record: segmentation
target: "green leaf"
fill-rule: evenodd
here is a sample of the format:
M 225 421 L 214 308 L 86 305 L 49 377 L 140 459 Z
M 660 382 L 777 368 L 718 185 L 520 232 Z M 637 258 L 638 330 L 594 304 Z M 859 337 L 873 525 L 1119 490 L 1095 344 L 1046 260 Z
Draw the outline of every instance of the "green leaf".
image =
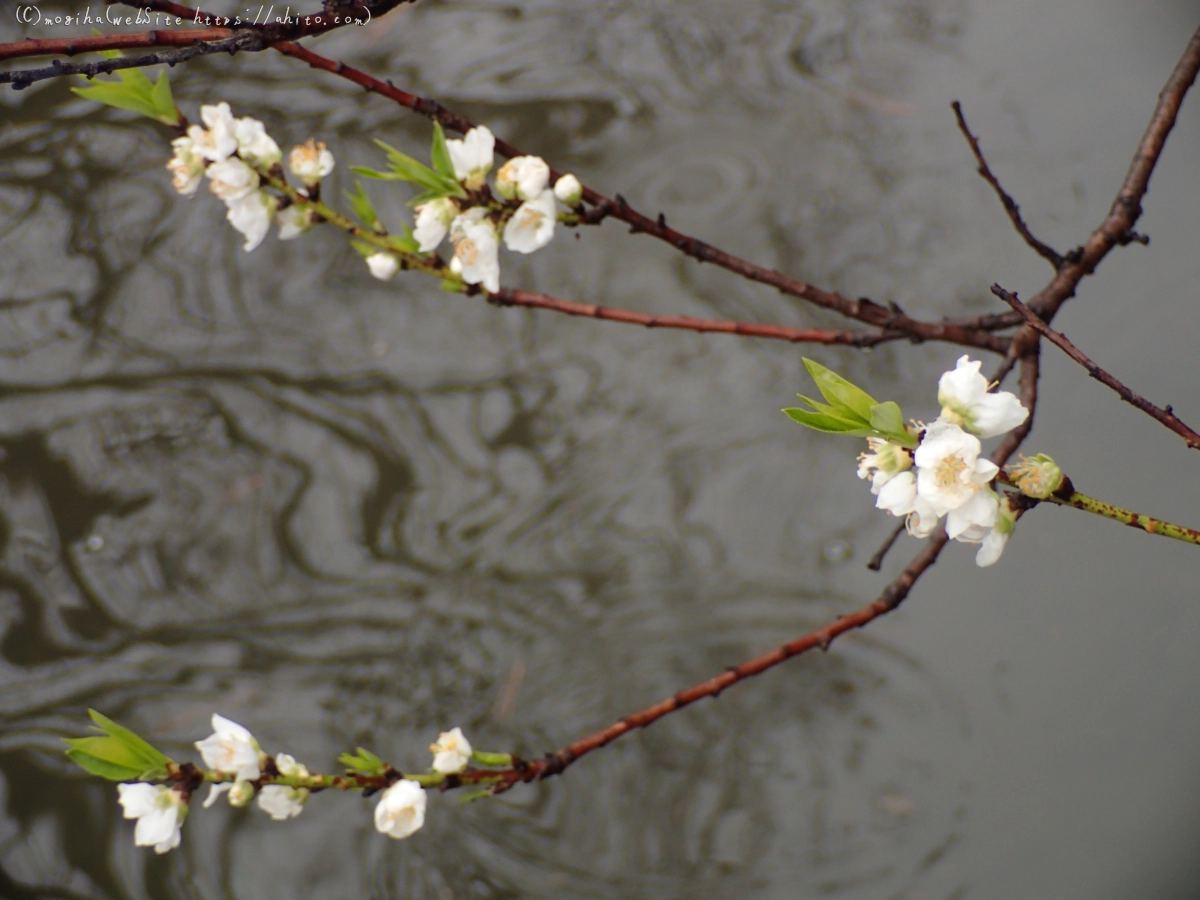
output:
M 350 773 L 358 773 L 368 775 L 374 775 L 383 773 L 388 769 L 388 765 L 377 756 L 364 748 L 358 747 L 355 754 L 344 753 L 338 757 L 338 762 L 347 768 Z
M 159 121 L 167 125 L 175 126 L 179 124 L 180 116 L 175 104 L 165 70 L 159 73 L 159 77 L 151 89 L 150 96 L 153 105 L 157 112 L 157 117 Z
M 406 223 L 402 223 L 403 234 L 400 236 L 391 236 L 390 241 L 397 250 L 413 254 L 420 254 L 420 242 L 414 237 L 412 229 Z
M 413 207 L 435 200 L 456 195 L 437 190 L 426 190 L 409 201 L 406 205 Z
M 124 782 L 140 780 L 143 773 L 140 768 L 113 763 L 79 749 L 71 749 L 65 753 L 70 759 L 90 774 L 113 781 Z
M 804 357 L 803 362 L 816 383 L 824 398 L 832 405 L 838 408 L 838 413 L 844 416 L 849 414 L 866 424 L 870 422 L 872 408 L 877 405 L 877 401 L 853 384 L 822 365 Z
M 864 426 L 860 423 L 840 418 L 830 414 L 805 410 L 797 408 L 786 408 L 782 411 L 797 423 L 821 432 L 854 436 L 867 436 L 872 434 L 873 430 L 868 426 Z
M 448 148 L 444 132 L 441 124 L 435 121 L 433 125 L 433 132 L 431 158 L 435 170 L 438 174 L 457 182 L 456 174 Z
M 370 199 L 367 195 L 361 181 L 356 182 L 357 191 L 353 193 L 346 191 L 345 196 L 352 208 L 357 219 L 369 230 L 385 234 L 386 230 L 378 216 Z
M 876 432 L 906 447 L 916 447 L 916 437 L 910 434 L 905 427 L 902 412 L 898 404 L 892 401 L 888 401 L 872 407 L 870 421 Z
M 400 180 L 412 182 L 429 191 L 439 191 L 446 195 L 465 196 L 465 192 L 454 178 L 445 176 L 425 166 L 413 158 L 399 151 L 377 138 L 375 143 L 386 152 L 391 170 L 389 180 Z
M 173 761 L 135 733 L 119 725 L 93 709 L 89 709 L 89 716 L 96 725 L 114 739 L 121 742 L 151 767 L 158 766 L 164 766 Z
M 390 172 L 382 172 L 363 166 L 351 166 L 352 171 L 361 176 L 377 180 L 393 181 L 402 179 Z

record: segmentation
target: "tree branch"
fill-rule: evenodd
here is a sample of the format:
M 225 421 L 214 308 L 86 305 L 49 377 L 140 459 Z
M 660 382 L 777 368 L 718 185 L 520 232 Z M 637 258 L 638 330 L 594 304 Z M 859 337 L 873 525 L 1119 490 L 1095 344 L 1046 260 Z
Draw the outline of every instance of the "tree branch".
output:
M 30 39 L 0 45 L 0 60 L 49 55 L 64 55 L 68 57 L 83 53 L 162 46 L 188 46 L 200 42 L 220 40 L 230 37 L 232 33 L 228 28 L 204 28 L 198 29 L 158 30 L 136 33 L 109 34 L 55 39 Z
M 885 330 L 902 332 L 906 337 L 916 341 L 937 340 L 1003 353 L 1007 350 L 1010 339 L 952 323 L 930 323 L 912 319 L 901 312 L 881 306 L 865 298 L 853 300 L 789 277 L 777 271 L 756 265 L 668 227 L 664 215 L 652 219 L 633 209 L 619 194 L 615 201 L 585 186 L 582 196 L 594 207 L 583 216 L 590 224 L 611 217 L 627 222 L 634 233 L 641 232 L 659 238 L 699 261 L 712 263 L 754 281 L 772 286 L 784 293 L 838 312 L 845 316 Z M 474 127 L 474 123 L 432 100 L 409 93 L 343 63 L 321 56 L 290 41 L 273 45 L 275 50 L 304 62 L 313 67 L 339 76 L 440 123 L 445 128 L 464 133 Z M 497 138 L 495 150 L 507 158 L 525 155 L 521 150 Z M 562 173 L 552 170 L 552 180 Z
M 1131 242 L 1134 227 L 1142 212 L 1141 203 L 1167 138 L 1174 125 L 1184 97 L 1200 72 L 1200 28 L 1193 35 L 1160 94 L 1149 124 L 1138 147 L 1126 176 L 1107 216 L 1083 246 L 1069 253 L 1051 282 L 1029 301 L 1028 307 L 1045 322 L 1050 323 L 1062 304 L 1072 297 L 1081 279 L 1092 273 L 1114 246 Z M 1038 333 L 1027 323 L 1015 339 L 1020 344 L 1038 340 Z
M 488 302 L 500 306 L 515 306 L 550 310 L 571 315 L 640 325 L 650 328 L 682 329 L 702 333 L 725 333 L 753 337 L 784 340 L 795 343 L 812 343 L 861 347 L 870 347 L 888 341 L 907 338 L 903 332 L 897 331 L 860 332 L 788 327 L 761 323 L 700 319 L 684 316 L 661 316 L 624 309 L 575 302 L 520 290 L 501 287 L 499 291 L 486 295 Z
M 225 52 L 232 54 L 242 51 L 260 51 L 265 49 L 262 35 L 256 31 L 246 30 L 236 33 L 233 37 L 213 42 L 199 43 L 176 49 L 147 54 L 139 57 L 124 57 L 81 63 L 62 63 L 55 59 L 50 66 L 38 69 L 27 69 L 0 73 L 0 84 L 11 83 L 14 90 L 20 91 L 38 81 L 72 75 L 83 75 L 89 77 L 119 70 L 165 64 L 170 66 L 199 56 Z
M 1086 369 L 1090 376 L 1115 391 L 1121 399 L 1147 414 L 1183 438 L 1190 448 L 1200 449 L 1200 435 L 1174 415 L 1171 407 L 1160 408 L 1137 394 L 1093 361 L 1074 345 L 1065 335 L 1052 329 L 1014 294 L 995 284 L 991 288 L 993 293 L 1022 315 L 1031 327 L 1060 348 L 1070 357 Z
M 956 117 L 958 126 L 967 141 L 978 164 L 978 172 L 992 187 L 1000 199 L 1014 227 L 1018 233 L 1031 248 L 1050 263 L 1056 270 L 1060 268 L 1064 257 L 1051 247 L 1034 236 L 1022 218 L 1018 204 L 1003 188 L 991 170 L 982 152 L 977 138 L 970 131 L 964 116 L 960 102 L 956 100 L 951 105 Z

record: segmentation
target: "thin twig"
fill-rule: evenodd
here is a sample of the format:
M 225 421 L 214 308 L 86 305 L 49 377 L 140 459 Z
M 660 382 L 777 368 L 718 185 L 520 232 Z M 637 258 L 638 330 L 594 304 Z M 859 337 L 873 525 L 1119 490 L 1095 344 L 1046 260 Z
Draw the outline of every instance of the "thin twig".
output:
M 630 223 L 631 231 L 653 235 L 701 262 L 709 262 L 753 280 L 881 329 L 901 332 L 910 339 L 944 341 L 1001 353 L 1005 353 L 1011 339 L 951 323 L 932 323 L 912 319 L 906 315 L 863 298 L 853 300 L 792 278 L 777 271 L 756 265 L 668 227 L 663 216 L 652 219 L 632 208 L 619 194 L 615 200 L 584 187 L 583 196 L 593 207 L 583 218 L 592 224 L 610 217 Z M 291 41 L 274 44 L 274 50 L 350 81 L 369 91 L 392 100 L 439 123 L 448 129 L 463 133 L 475 127 L 473 122 L 449 110 L 435 101 L 409 93 L 343 63 L 321 56 Z M 504 140 L 496 139 L 495 151 L 508 158 L 526 154 Z M 552 170 L 552 179 L 562 174 Z
M 1200 70 L 1200 28 L 1193 35 L 1160 94 L 1154 111 L 1125 178 L 1108 214 L 1084 245 L 1069 254 L 1051 282 L 1027 304 L 1045 323 L 1051 323 L 1060 306 L 1074 295 L 1077 286 L 1084 276 L 1091 274 L 1113 247 L 1130 242 L 1134 227 L 1142 212 L 1141 203 L 1165 143 L 1174 125 L 1184 97 Z M 1037 340 L 1037 331 L 1027 324 L 1015 339 L 1020 343 Z
M 1115 391 L 1121 399 L 1147 414 L 1183 438 L 1190 448 L 1200 449 L 1200 434 L 1181 421 L 1173 412 L 1172 407 L 1161 408 L 1143 398 L 1093 361 L 1065 336 L 1048 325 L 1013 294 L 994 283 L 991 289 L 994 294 L 1019 312 L 1034 329 L 1061 349 L 1069 356 L 1087 370 L 1090 376 Z
M 259 51 L 265 48 L 262 35 L 254 31 L 242 31 L 227 39 L 204 43 L 133 57 L 124 57 L 81 63 L 62 63 L 56 59 L 51 66 L 38 69 L 27 69 L 0 73 L 0 84 L 11 83 L 14 90 L 20 91 L 39 81 L 71 75 L 83 75 L 89 78 L 119 70 L 165 64 L 170 66 L 199 56 L 225 52 L 232 55 L 240 51 Z
M 868 347 L 907 336 L 900 331 L 870 333 L 809 328 L 795 328 L 761 323 L 700 319 L 684 316 L 661 316 L 625 309 L 574 302 L 516 289 L 502 288 L 498 291 L 486 295 L 489 302 L 500 306 L 516 306 L 550 310 L 571 315 L 640 325 L 650 328 L 680 329 L 703 333 L 725 333 L 753 337 L 784 340 L 795 343 L 811 343 Z
M 887 554 L 900 536 L 906 530 L 906 524 L 903 520 L 899 525 L 897 525 L 889 536 L 879 548 L 875 554 L 867 564 L 867 568 L 872 571 L 880 571 L 884 560 Z
M 223 28 L 156 30 L 146 32 L 96 35 L 83 37 L 48 39 L 29 39 L 0 45 L 0 60 L 51 55 L 64 55 L 68 57 L 83 53 L 163 46 L 188 46 L 200 42 L 225 39 L 231 35 L 230 29 Z
M 964 116 L 960 102 L 956 100 L 951 105 L 956 117 L 958 126 L 967 141 L 978 164 L 978 172 L 996 192 L 1017 232 L 1032 249 L 1049 262 L 1057 271 L 1063 263 L 1063 256 L 1047 244 L 1034 236 L 1023 219 L 1018 204 L 1004 189 L 986 161 L 976 136 L 970 131 Z

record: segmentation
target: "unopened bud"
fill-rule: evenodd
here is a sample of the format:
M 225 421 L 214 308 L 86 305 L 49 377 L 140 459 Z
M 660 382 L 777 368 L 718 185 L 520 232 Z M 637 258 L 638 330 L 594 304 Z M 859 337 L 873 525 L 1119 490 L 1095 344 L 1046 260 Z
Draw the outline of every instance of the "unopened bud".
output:
M 554 192 L 556 197 L 567 206 L 576 207 L 581 201 L 583 188 L 578 179 L 572 174 L 568 174 L 559 178 L 554 186 Z
M 255 795 L 255 787 L 248 781 L 238 781 L 229 789 L 229 801 L 230 805 L 238 808 L 245 807 Z
M 1038 499 L 1045 499 L 1053 495 L 1062 486 L 1064 479 L 1063 472 L 1051 457 L 1045 454 L 1038 454 L 1031 458 L 1022 456 L 1020 463 L 1007 467 L 1007 471 L 1015 485 L 1024 495 Z

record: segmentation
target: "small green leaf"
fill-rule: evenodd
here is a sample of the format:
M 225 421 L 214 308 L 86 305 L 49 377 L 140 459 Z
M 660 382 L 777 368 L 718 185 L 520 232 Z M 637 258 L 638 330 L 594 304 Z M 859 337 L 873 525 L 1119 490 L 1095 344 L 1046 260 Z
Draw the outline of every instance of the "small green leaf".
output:
M 435 121 L 433 125 L 433 132 L 431 158 L 435 171 L 439 174 L 458 183 L 451 157 L 448 148 L 444 132 L 441 124 Z
M 95 724 L 114 739 L 120 742 L 150 767 L 163 766 L 173 761 L 135 733 L 119 725 L 93 709 L 89 709 L 89 716 Z
M 840 418 L 829 414 L 809 411 L 797 408 L 786 408 L 782 411 L 797 423 L 821 432 L 854 436 L 867 436 L 873 433 L 872 429 L 859 423 Z
M 391 174 L 390 180 L 400 180 L 412 182 L 427 190 L 441 192 L 446 195 L 466 196 L 458 182 L 451 177 L 447 177 L 425 166 L 415 159 L 376 139 L 375 143 L 387 153 Z
M 363 166 L 351 166 L 352 171 L 361 176 L 377 180 L 393 181 L 401 179 L 393 173 L 387 172 L 382 172 Z
M 351 240 L 351 245 L 364 259 L 374 255 L 383 251 L 377 246 L 361 241 L 355 240 Z
M 79 87 L 71 88 L 72 92 L 88 100 L 121 109 L 129 110 L 151 118 L 158 118 L 157 110 L 148 95 L 140 92 L 126 84 L 118 82 L 107 81 L 96 83 L 87 87 Z
M 825 399 L 834 406 L 838 408 L 841 415 L 851 414 L 865 424 L 870 422 L 871 410 L 878 402 L 853 384 L 820 364 L 806 358 L 802 360 Z
M 379 233 L 387 233 L 378 216 L 370 199 L 367 195 L 361 181 L 355 183 L 357 188 L 354 194 L 348 191 L 344 192 L 347 200 L 350 204 L 358 220 L 370 230 Z
M 347 768 L 348 772 L 369 775 L 381 774 L 389 768 L 379 757 L 362 747 L 358 747 L 355 754 L 344 753 L 338 757 L 338 762 Z
M 457 196 L 457 195 L 438 190 L 426 190 L 409 201 L 406 205 L 413 207 L 435 200 L 450 196 Z
M 178 125 L 180 120 L 180 114 L 174 102 L 169 82 L 165 71 L 162 71 L 151 89 L 150 96 L 152 104 L 156 110 L 158 120 L 164 124 L 172 126 Z
M 398 250 L 412 254 L 420 254 L 420 243 L 414 236 L 412 230 L 406 223 L 402 223 L 403 236 L 392 236 L 390 239 L 391 244 Z
M 902 412 L 898 404 L 892 401 L 888 401 L 872 407 L 870 420 L 872 426 L 879 434 L 907 447 L 915 447 L 917 442 L 915 437 L 909 433 L 905 427 Z
M 141 768 L 113 763 L 99 757 L 94 756 L 80 749 L 70 749 L 65 754 L 74 762 L 89 773 L 111 781 L 126 782 L 140 780 L 143 773 Z

